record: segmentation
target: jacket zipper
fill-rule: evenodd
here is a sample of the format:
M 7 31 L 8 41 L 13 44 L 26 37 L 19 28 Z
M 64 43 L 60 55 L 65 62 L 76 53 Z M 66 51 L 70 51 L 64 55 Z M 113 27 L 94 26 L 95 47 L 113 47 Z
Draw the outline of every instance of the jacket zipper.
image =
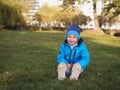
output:
M 74 48 L 72 49 L 70 49 L 70 54 L 68 62 L 70 63 L 70 59 L 72 55 L 72 52 Z M 76 53 L 76 48 L 73 55 L 73 59 L 74 58 Z
M 70 50 L 69 62 L 68 60 L 69 64 L 70 63 L 70 59 L 72 54 L 72 50 Z
M 70 55 L 68 61 L 69 64 L 70 62 L 70 60 L 72 53 L 73 50 L 76 46 L 72 49 L 71 50 L 70 46 L 68 46 L 70 49 Z M 76 49 L 75 49 L 73 57 L 74 58 L 76 53 Z
M 75 49 L 73 57 L 74 58 L 76 54 L 76 49 Z

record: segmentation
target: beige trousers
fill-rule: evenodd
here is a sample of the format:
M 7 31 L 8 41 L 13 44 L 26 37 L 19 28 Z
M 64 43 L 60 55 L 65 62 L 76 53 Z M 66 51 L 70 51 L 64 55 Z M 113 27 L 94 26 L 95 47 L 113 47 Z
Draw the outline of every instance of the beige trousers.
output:
M 81 68 L 80 64 L 76 63 L 74 64 L 73 64 L 72 68 L 72 72 L 70 76 L 70 80 L 78 80 L 78 78 L 81 72 L 82 72 L 82 68 Z M 65 73 L 67 69 L 67 67 L 65 63 L 60 63 L 58 66 L 57 70 L 58 72 L 58 80 L 64 80 L 66 78 L 66 74 Z

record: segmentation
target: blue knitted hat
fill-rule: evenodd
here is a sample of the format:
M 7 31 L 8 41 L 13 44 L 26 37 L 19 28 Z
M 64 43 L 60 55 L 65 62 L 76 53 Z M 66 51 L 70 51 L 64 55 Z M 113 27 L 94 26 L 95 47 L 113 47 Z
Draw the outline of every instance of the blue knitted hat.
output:
M 71 34 L 75 35 L 77 38 L 78 39 L 80 39 L 80 30 L 81 30 L 79 26 L 75 24 L 73 24 L 69 26 L 66 33 L 66 37 L 67 37 Z

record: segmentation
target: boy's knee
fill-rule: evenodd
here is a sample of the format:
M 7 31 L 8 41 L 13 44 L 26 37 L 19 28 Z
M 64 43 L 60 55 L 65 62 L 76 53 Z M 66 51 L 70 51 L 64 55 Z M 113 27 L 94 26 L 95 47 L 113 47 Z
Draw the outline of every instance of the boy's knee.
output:
M 72 69 L 72 73 L 70 77 L 71 80 L 78 80 L 78 78 L 82 70 L 82 69 L 80 65 L 81 64 L 75 63 L 77 64 L 74 64 Z
M 58 65 L 58 66 L 63 65 L 61 66 L 67 65 L 63 62 Z
M 58 66 L 58 70 L 62 70 L 60 69 L 65 70 L 66 70 L 66 64 L 64 63 L 60 63 Z
M 66 64 L 64 63 L 60 63 L 58 66 L 58 79 L 60 80 L 64 80 L 66 77 L 65 73 L 66 69 Z
M 77 63 L 73 65 L 72 70 L 72 71 L 76 71 L 81 72 L 82 70 L 81 65 Z

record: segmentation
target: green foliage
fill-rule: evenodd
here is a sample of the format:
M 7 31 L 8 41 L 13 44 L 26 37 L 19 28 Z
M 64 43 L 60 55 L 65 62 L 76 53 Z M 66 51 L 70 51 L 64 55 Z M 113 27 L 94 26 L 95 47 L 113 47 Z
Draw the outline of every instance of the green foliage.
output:
M 113 0 L 112 3 L 110 3 L 103 9 L 102 16 L 106 18 L 104 19 L 107 19 L 107 23 L 108 22 L 111 24 L 117 21 L 119 22 L 118 19 L 119 21 L 120 9 L 120 1 L 118 0 Z M 106 1 L 105 0 L 105 2 L 106 2 Z
M 1 0 L 0 3 L 0 12 L 1 10 L 0 15 L 0 25 L 6 27 L 11 27 L 20 26 L 25 24 L 25 21 L 23 17 L 18 3 L 14 3 L 14 4 L 8 0 L 8 1 Z
M 72 20 L 76 14 L 75 13 L 73 10 L 73 8 L 68 8 L 65 10 L 60 12 L 59 15 L 59 21 L 64 22 L 65 22 L 66 26 L 70 24 L 71 22 L 72 24 Z
M 78 15 L 77 15 L 74 17 L 72 22 L 79 25 L 86 25 L 87 23 L 87 22 L 91 21 L 91 18 L 81 14 L 80 14 Z
M 111 37 L 106 35 L 104 36 L 98 36 L 84 33 L 82 31 L 81 36 L 84 40 L 87 46 L 90 53 L 91 61 L 87 68 L 81 75 L 78 81 L 71 80 L 67 79 L 63 81 L 59 81 L 57 78 L 57 64 L 56 59 L 57 55 L 59 52 L 59 47 L 65 38 L 65 32 L 56 33 L 48 32 L 37 32 L 39 33 L 33 32 L 27 32 L 9 31 L 5 30 L 7 31 L 1 31 L 0 34 L 0 63 L 0 90 L 119 90 L 120 88 L 120 61 L 119 57 L 120 57 L 119 53 L 120 49 L 120 39 L 115 37 Z
M 109 4 L 103 9 L 107 11 L 108 14 L 112 8 L 113 10 L 113 15 L 116 16 L 120 14 L 120 1 L 118 0 L 113 0 L 112 3 Z
M 37 20 L 41 23 L 41 22 L 45 23 L 43 22 L 50 22 L 55 20 L 56 21 L 61 22 L 65 22 L 65 24 L 66 28 L 69 24 L 74 22 L 78 23 L 82 24 L 80 23 L 86 24 L 89 20 L 90 22 L 90 18 L 83 15 L 82 12 L 80 12 L 77 8 L 73 6 L 74 7 L 69 6 L 71 7 L 67 6 L 69 7 L 53 7 L 46 5 L 44 5 L 44 6 L 40 8 L 36 15 Z M 78 19 L 78 17 L 82 17 L 77 21 L 75 20 Z
M 42 19 L 40 13 L 36 13 L 35 16 L 38 22 L 41 23 Z
M 39 29 L 39 27 L 37 26 L 26 26 L 26 29 L 29 31 L 38 31 Z
M 54 20 L 56 13 L 59 13 L 58 8 L 59 7 L 50 6 L 46 5 L 43 5 L 38 11 L 37 15 L 36 13 L 38 21 L 49 22 L 53 20 Z
M 75 0 L 64 0 L 64 2 L 63 2 L 65 6 L 68 6 L 75 2 Z

